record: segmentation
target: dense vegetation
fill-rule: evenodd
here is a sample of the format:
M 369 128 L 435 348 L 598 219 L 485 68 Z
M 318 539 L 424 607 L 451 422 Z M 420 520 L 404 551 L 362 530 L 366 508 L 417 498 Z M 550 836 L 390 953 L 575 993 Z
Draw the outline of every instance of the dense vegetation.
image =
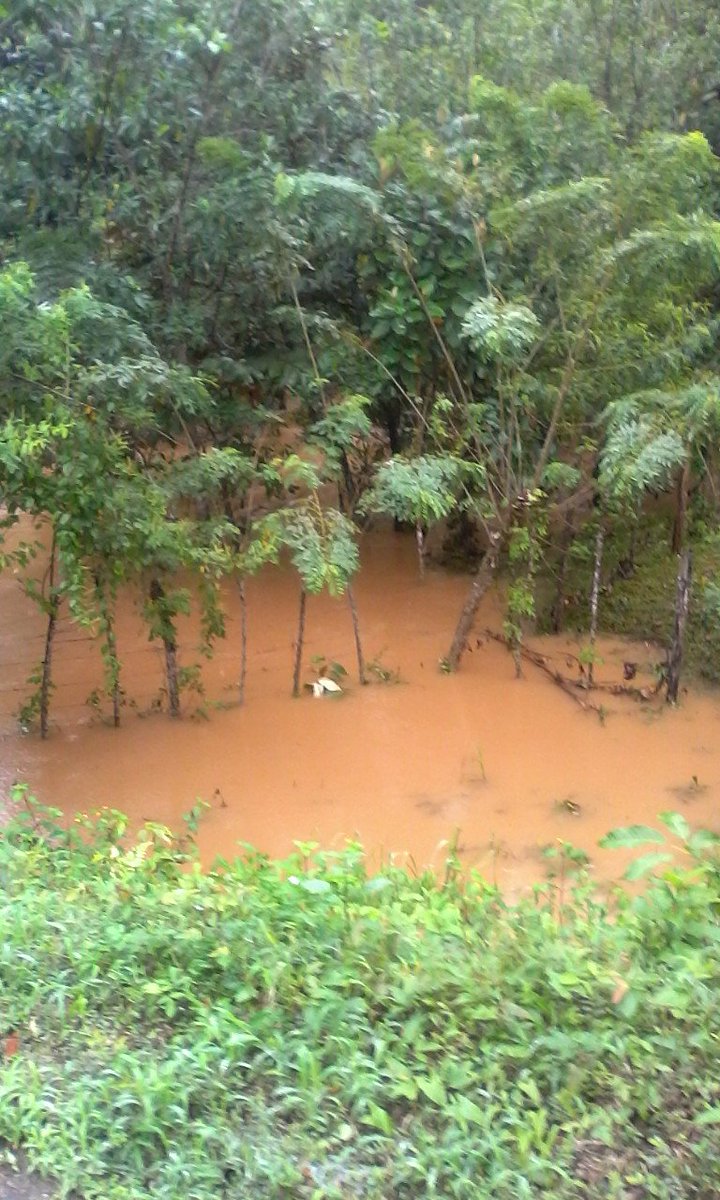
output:
M 472 573 L 466 605 L 449 623 L 444 668 L 457 670 L 481 596 L 503 571 L 507 641 L 519 662 L 527 627 L 591 626 L 581 662 L 591 685 L 597 623 L 666 642 L 676 621 L 666 681 L 674 699 L 691 552 L 696 566 L 688 623 L 691 665 L 720 678 L 720 173 L 720 12 L 708 0 L 270 0 L 12 0 L 0 6 L 0 487 L 3 569 L 16 573 L 45 620 L 44 648 L 19 715 L 23 728 L 50 732 L 55 631 L 65 613 L 96 639 L 106 674 L 96 705 L 117 725 L 127 698 L 116 631 L 117 600 L 130 589 L 165 657 L 164 703 L 174 717 L 202 675 L 178 640 L 179 616 L 197 608 L 205 656 L 226 633 L 226 605 L 239 608 L 237 702 L 243 703 L 248 666 L 246 578 L 288 557 L 298 573 L 299 621 L 292 687 L 299 690 L 306 598 L 323 591 L 349 598 L 362 680 L 362 636 L 352 592 L 360 530 L 380 515 L 413 532 L 423 573 L 431 528 Z M 604 898 L 584 879 L 569 881 L 579 856 L 560 846 L 551 882 L 516 907 L 450 859 L 444 879 L 394 870 L 368 878 L 359 847 L 325 857 L 306 846 L 284 865 L 251 853 L 202 873 L 194 857 L 194 812 L 184 839 L 148 825 L 134 842 L 115 813 L 63 828 L 18 787 L 20 811 L 0 838 L 0 1144 L 86 1200 L 522 1198 L 707 1200 L 718 1195 L 720 1087 L 717 1079 L 720 877 L 716 840 L 665 814 L 683 869 L 657 849 L 629 873 L 664 868 L 642 896 Z M 660 835 L 635 827 L 607 841 L 633 845 Z
M 20 573 L 47 621 L 47 637 L 20 720 L 48 733 L 54 632 L 62 610 L 96 635 L 105 665 L 107 710 L 117 724 L 125 698 L 113 616 L 119 589 L 136 589 L 152 636 L 165 647 L 167 707 L 178 714 L 183 688 L 198 685 L 198 665 L 178 658 L 177 617 L 193 603 L 201 606 L 204 653 L 225 633 L 222 596 L 232 595 L 244 615 L 246 576 L 287 551 L 297 564 L 301 594 L 346 592 L 357 565 L 356 528 L 381 512 L 415 528 L 422 571 L 428 527 L 446 521 L 454 550 L 478 568 L 445 661 L 457 668 L 476 606 L 499 566 L 508 571 L 506 637 L 518 653 L 526 624 L 537 617 L 559 629 L 568 611 L 585 617 L 594 552 L 600 594 L 642 567 L 647 494 L 668 495 L 659 519 L 672 525 L 655 567 L 672 596 L 677 554 L 702 544 L 690 623 L 710 675 L 720 666 L 702 639 L 717 620 L 720 228 L 717 224 L 720 18 L 708 0 L 682 6 L 653 0 L 510 2 L 308 0 L 304 3 L 216 0 L 43 0 L 0 7 L 0 117 L 5 163 L 0 185 L 0 381 L 0 476 L 6 528 L 31 515 L 6 542 L 5 564 Z M 669 635 L 643 610 L 620 627 Z M 238 671 L 240 701 L 244 694 L 247 638 L 243 632 Z
M 712 835 L 692 834 L 677 813 L 664 819 L 688 857 L 636 899 L 617 897 L 612 913 L 587 881 L 568 879 L 572 855 L 558 861 L 554 880 L 514 908 L 477 877 L 463 878 L 450 858 L 444 880 L 394 869 L 368 878 L 359 847 L 325 857 L 304 846 L 284 865 L 254 854 L 204 873 L 194 866 L 192 836 L 178 842 L 159 826 L 148 826 L 134 843 L 123 838 L 124 819 L 108 812 L 67 832 L 21 792 L 23 807 L 0 841 L 4 1058 L 0 1075 L 0 1135 L 9 1147 L 24 1147 L 33 1165 L 89 1200 L 244 1200 L 251 1197 L 303 1200 L 522 1197 L 711 1200 L 720 1176 L 720 1084 L 717 1080 L 720 868 Z M 657 832 L 636 827 L 607 840 L 611 844 L 658 840 Z M 662 851 L 639 861 L 641 869 L 665 857 Z

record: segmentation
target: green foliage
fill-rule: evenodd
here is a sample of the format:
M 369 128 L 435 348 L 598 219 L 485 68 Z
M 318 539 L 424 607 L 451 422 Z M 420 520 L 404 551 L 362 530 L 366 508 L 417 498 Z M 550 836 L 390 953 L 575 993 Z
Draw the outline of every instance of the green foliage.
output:
M 316 678 L 321 677 L 327 677 L 339 684 L 347 678 L 348 673 L 345 667 L 340 663 L 323 655 L 314 655 L 311 659 L 311 663 Z
M 608 435 L 603 448 L 600 481 L 603 492 L 610 498 L 622 504 L 637 506 L 650 488 L 662 490 L 685 458 L 685 448 L 679 434 L 674 430 L 660 431 L 644 416 L 634 416 L 632 406 L 624 404 L 616 407 L 612 412 Z
M 673 837 L 680 842 L 683 851 L 692 864 L 696 879 L 704 881 L 707 875 L 712 876 L 717 867 L 720 836 L 706 830 L 693 831 L 683 814 L 675 812 L 665 812 L 659 815 L 659 819 Z M 601 846 L 608 848 L 634 848 L 649 843 L 665 845 L 667 838 L 661 832 L 651 827 L 636 825 L 612 831 L 601 840 Z M 673 862 L 673 855 L 666 850 L 646 854 L 635 860 L 625 872 L 625 878 L 631 881 L 637 879 L 661 866 L 665 868 L 664 878 L 670 886 L 676 885 L 678 877 L 676 869 L 670 869 L 668 865 Z
M 421 455 L 411 459 L 395 456 L 380 466 L 377 472 L 372 486 L 364 498 L 362 507 L 367 511 L 383 512 L 402 522 L 428 524 L 447 516 L 456 504 L 463 475 L 463 463 L 450 456 Z
M 520 650 L 525 629 L 536 613 L 535 586 L 536 578 L 542 562 L 543 545 L 547 532 L 547 521 L 543 506 L 544 494 L 540 491 L 526 495 L 524 499 L 523 523 L 517 523 L 511 529 L 508 544 L 508 565 L 510 577 L 506 601 L 506 615 L 503 625 L 504 633 L 515 654 L 517 675 L 520 675 Z
M 539 333 L 540 323 L 532 311 L 525 306 L 516 304 L 501 304 L 494 296 L 473 302 L 463 320 L 463 333 L 477 352 L 488 359 L 502 361 L 514 361 L 528 352 Z
M 600 606 L 600 629 L 625 636 L 632 640 L 650 642 L 649 660 L 659 669 L 672 630 L 677 570 L 677 557 L 668 552 L 672 528 L 672 516 L 661 509 L 640 519 L 621 522 L 606 544 L 604 573 L 606 582 L 602 590 Z M 690 676 L 715 683 L 720 681 L 720 625 L 713 586 L 720 577 L 720 552 L 714 516 L 707 525 L 697 517 L 691 524 L 690 535 L 693 550 L 695 579 L 688 618 L 685 652 L 686 668 Z M 587 602 L 592 576 L 592 527 L 574 543 L 566 582 L 568 603 L 566 614 L 568 627 L 583 630 L 587 628 Z M 540 624 L 546 628 L 547 615 L 540 600 Z
M 300 576 L 304 590 L 316 594 L 326 589 L 332 596 L 343 595 L 360 564 L 353 523 L 336 509 L 322 507 L 316 492 L 292 508 L 281 509 L 258 522 L 256 526 L 256 544 L 265 548 L 265 558 L 276 561 L 283 547 L 288 547 L 292 561 Z
M 553 881 L 530 899 L 510 907 L 479 877 L 411 875 L 392 867 L 369 877 L 358 846 L 328 856 L 305 844 L 284 864 L 251 852 L 202 873 L 193 858 L 197 805 L 181 838 L 151 824 L 129 839 L 125 817 L 105 811 L 64 829 L 19 788 L 20 812 L 0 843 L 0 868 L 8 901 L 3 910 L 3 1028 L 18 1030 L 20 1050 L 0 1062 L 0 1134 L 9 1147 L 25 1149 L 32 1165 L 89 1200 L 176 1200 L 178 1195 L 274 1198 L 439 1197 L 474 1200 L 480 1186 L 501 1200 L 544 1195 L 567 1200 L 581 1192 L 590 1200 L 622 1195 L 628 1177 L 649 1181 L 658 1200 L 713 1194 L 719 1165 L 714 1123 L 717 1111 L 718 866 L 714 846 L 696 834 L 693 869 L 674 868 L 636 899 L 620 898 L 612 912 L 587 884 Z M 572 846 L 561 850 L 572 866 Z
M 429 123 L 441 123 L 449 110 L 496 106 L 505 118 L 513 114 L 512 97 L 549 91 L 549 103 L 559 119 L 587 119 L 590 102 L 609 108 L 625 135 L 631 138 L 644 128 L 702 128 L 717 137 L 720 122 L 713 97 L 720 32 L 720 19 L 706 0 L 691 0 L 679 10 L 658 0 L 649 0 L 640 9 L 629 0 L 611 4 L 577 4 L 570 0 L 544 0 L 531 4 L 502 0 L 480 15 L 471 0 L 443 0 L 419 7 L 411 0 L 394 0 L 379 13 L 353 0 L 341 4 L 347 30 L 341 46 L 346 79 L 353 79 L 369 98 L 379 94 L 385 107 L 406 117 L 420 115 Z
M 95 0 L 44 1 L 12 7 L 0 22 L 4 93 L 0 121 L 9 163 L 0 181 L 1 483 L 10 519 L 24 511 L 48 523 L 57 538 L 60 599 L 102 642 L 108 696 L 120 688 L 112 619 L 118 588 L 158 577 L 171 597 L 183 572 L 192 571 L 207 651 L 222 629 L 218 587 L 223 574 L 245 575 L 289 549 L 308 589 L 341 592 L 357 566 L 352 533 L 343 518 L 378 510 L 419 526 L 455 516 L 475 541 L 507 551 L 526 496 L 544 487 L 549 524 L 598 492 L 606 516 L 639 512 L 648 490 L 670 489 L 680 471 L 718 495 L 717 293 L 720 271 L 715 75 L 720 27 L 699 0 L 679 12 L 658 0 L 577 5 L 568 0 L 498 1 L 481 18 L 471 0 L 393 0 L 382 9 L 353 0 L 252 0 L 239 7 L 208 0 L 114 0 L 109 11 Z M 339 514 L 304 499 L 322 483 L 337 483 Z M 530 613 L 529 590 L 512 580 L 518 616 Z M 256 527 L 254 506 L 284 513 Z M 320 449 L 313 467 L 299 442 Z
M 308 171 L 294 177 L 283 174 L 278 175 L 275 182 L 276 198 L 282 203 L 291 200 L 303 200 L 317 197 L 335 200 L 350 201 L 367 210 L 373 216 L 380 214 L 380 205 L 378 196 L 373 190 L 347 176 L 331 175 L 315 171 Z
M 329 406 L 321 419 L 313 424 L 308 431 L 308 441 L 321 447 L 324 453 L 327 467 L 332 475 L 339 473 L 344 459 L 357 444 L 367 439 L 371 432 L 371 422 L 367 412 L 370 402 L 367 397 L 360 395 L 353 395 Z
M 217 450 L 188 463 L 172 462 L 173 434 L 212 405 L 205 384 L 185 367 L 167 364 L 134 321 L 119 309 L 96 300 L 85 286 L 68 290 L 52 303 L 42 302 L 33 276 L 23 264 L 8 267 L 0 278 L 0 318 L 9 335 L 0 354 L 0 378 L 13 402 L 0 428 L 0 473 L 6 505 L 13 520 L 23 513 L 50 529 L 58 567 L 50 595 L 26 580 L 26 588 L 49 617 L 48 603 L 66 600 L 76 621 L 100 634 L 108 695 L 117 698 L 121 677 L 113 630 L 113 606 L 119 586 L 161 576 L 170 582 L 189 567 L 201 574 L 202 584 L 197 591 L 205 634 L 203 650 L 223 631 L 216 582 L 234 564 L 228 554 L 228 529 L 222 522 L 177 516 L 172 506 L 187 494 L 206 496 L 221 485 L 248 483 L 248 466 L 243 456 Z M 189 607 L 188 589 L 170 586 L 163 589 L 162 600 L 144 603 L 151 636 L 174 641 L 174 618 Z M 20 711 L 23 724 L 38 710 L 40 702 L 35 693 Z M 48 690 L 52 680 L 35 677 Z
M 580 469 L 568 463 L 557 461 L 548 463 L 543 473 L 541 481 L 542 487 L 548 491 L 559 489 L 571 491 L 577 486 L 581 479 Z

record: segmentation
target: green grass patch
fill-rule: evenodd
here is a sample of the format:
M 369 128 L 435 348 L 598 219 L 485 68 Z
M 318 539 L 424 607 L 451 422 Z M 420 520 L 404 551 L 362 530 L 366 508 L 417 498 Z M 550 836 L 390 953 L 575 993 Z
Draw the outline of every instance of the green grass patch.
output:
M 7 1052 L 0 1065 L 0 1136 L 8 1153 L 21 1148 L 32 1166 L 88 1200 L 366 1200 L 571 1198 L 715 1198 L 720 1178 L 720 1006 L 720 872 L 715 849 L 701 838 L 687 870 L 670 868 L 639 897 L 618 896 L 611 911 L 585 879 L 569 892 L 555 880 L 513 907 L 477 876 L 462 877 L 451 861 L 444 879 L 392 869 L 369 878 L 359 846 L 331 856 L 305 847 L 283 864 L 252 853 L 203 873 L 195 862 L 191 836 L 179 841 L 155 825 L 128 842 L 122 817 L 106 813 L 68 831 L 30 802 L 0 841 L 0 875 L 4 892 L 0 946 L 0 1018 Z

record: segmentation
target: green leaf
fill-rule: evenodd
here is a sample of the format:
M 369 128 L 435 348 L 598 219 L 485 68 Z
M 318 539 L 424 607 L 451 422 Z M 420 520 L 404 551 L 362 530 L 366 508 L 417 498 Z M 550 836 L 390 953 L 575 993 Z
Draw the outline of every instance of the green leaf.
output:
M 454 313 L 463 318 L 463 335 L 484 359 L 511 362 L 525 355 L 539 334 L 540 322 L 531 309 L 524 305 L 516 304 L 503 304 L 493 297 L 477 299 L 468 309 L 466 305 L 459 308 L 457 300 L 451 306 Z
M 715 1106 L 706 1109 L 694 1118 L 694 1124 L 698 1126 L 705 1126 L 709 1125 L 720 1124 L 720 1106 Z
M 439 1106 L 445 1105 L 447 1101 L 447 1095 L 445 1087 L 441 1079 L 436 1074 L 431 1076 L 421 1077 L 417 1079 L 418 1088 L 426 1097 Z
M 599 844 L 602 848 L 612 849 L 619 848 L 632 848 L 649 842 L 662 844 L 665 840 L 663 834 L 649 826 L 636 825 L 615 829 L 600 839 Z
M 629 990 L 622 998 L 617 1006 L 617 1011 L 623 1016 L 630 1019 L 634 1016 L 638 1009 L 640 1001 L 636 992 Z
M 687 821 L 680 813 L 669 811 L 660 814 L 659 818 L 670 831 L 683 841 L 687 842 L 691 835 L 691 830 Z
M 331 885 L 328 881 L 316 878 L 307 878 L 299 880 L 299 886 L 311 894 L 323 894 L 332 891 Z
M 418 1085 L 414 1079 L 410 1078 L 406 1079 L 400 1079 L 393 1083 L 392 1088 L 392 1095 L 395 1097 L 401 1097 L 413 1101 L 417 1098 L 418 1090 Z
M 709 830 L 696 830 L 688 840 L 688 846 L 692 853 L 696 854 L 712 847 L 717 847 L 720 843 L 720 836 Z
M 386 1111 L 374 1103 L 370 1103 L 368 1113 L 361 1118 L 361 1123 L 375 1128 L 388 1135 L 392 1134 L 393 1130 L 392 1120 Z
M 367 892 L 373 894 L 378 893 L 386 889 L 391 884 L 391 880 L 389 878 L 382 876 L 374 876 L 365 883 L 364 887 Z
M 468 1122 L 480 1125 L 486 1124 L 486 1115 L 482 1108 L 473 1101 L 463 1096 L 458 1096 L 452 1108 L 452 1113 L 454 1118 L 462 1122 Z
M 627 869 L 624 873 L 623 878 L 629 881 L 637 880 L 657 866 L 661 864 L 672 862 L 672 855 L 666 852 L 651 852 L 635 860 Z
M 690 996 L 687 991 L 681 991 L 679 988 L 668 985 L 661 988 L 652 998 L 652 1003 L 659 1007 L 664 1007 L 676 1010 L 684 1011 L 687 1007 Z

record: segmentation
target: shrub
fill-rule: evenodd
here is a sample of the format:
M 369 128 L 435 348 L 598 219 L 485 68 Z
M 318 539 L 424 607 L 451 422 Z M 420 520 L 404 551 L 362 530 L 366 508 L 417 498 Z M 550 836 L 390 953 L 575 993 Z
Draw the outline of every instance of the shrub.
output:
M 305 847 L 281 864 L 248 849 L 238 859 L 200 871 L 190 836 L 177 840 L 159 826 L 147 826 L 131 841 L 120 815 L 104 812 L 67 830 L 27 798 L 26 811 L 7 828 L 0 844 L 0 870 L 5 898 L 0 917 L 1 1028 L 9 1034 L 0 1071 L 0 1136 L 8 1149 L 23 1148 L 33 1166 L 89 1200 L 215 1200 L 219 1197 L 304 1200 L 522 1197 L 716 1197 L 720 1168 L 720 1087 L 716 1069 L 720 1023 L 720 875 L 714 849 L 702 838 L 689 869 L 670 868 L 637 898 L 618 894 L 611 909 L 582 877 L 568 896 L 551 883 L 513 906 L 476 875 L 412 876 L 396 868 L 369 877 L 358 845 L 331 856 Z

